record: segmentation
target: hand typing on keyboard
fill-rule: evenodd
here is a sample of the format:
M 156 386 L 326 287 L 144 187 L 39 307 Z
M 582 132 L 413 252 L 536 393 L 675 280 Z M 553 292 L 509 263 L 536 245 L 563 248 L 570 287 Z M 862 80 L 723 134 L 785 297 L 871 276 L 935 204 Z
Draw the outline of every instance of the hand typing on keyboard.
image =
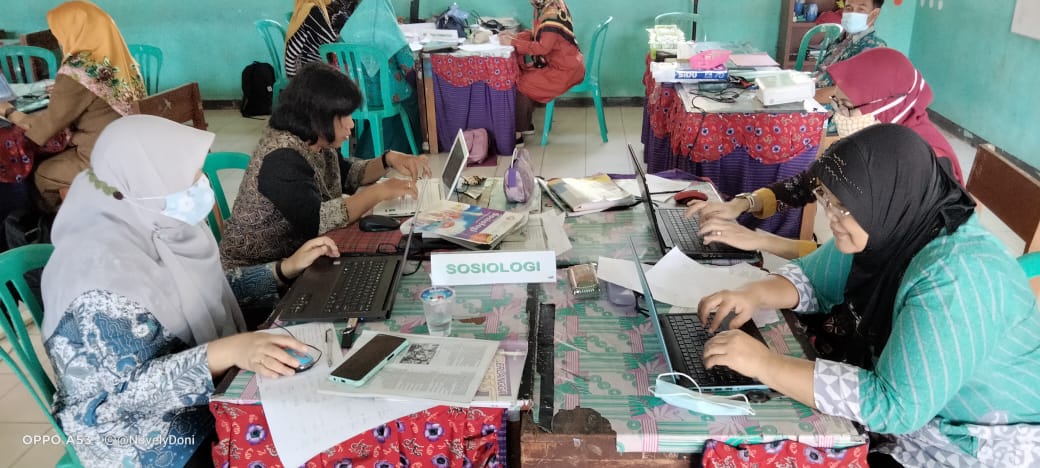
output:
M 705 345 L 703 353 L 705 368 L 721 371 L 730 370 L 746 376 L 761 380 L 779 356 L 763 343 L 740 330 L 727 330 L 719 333 L 708 341 Z

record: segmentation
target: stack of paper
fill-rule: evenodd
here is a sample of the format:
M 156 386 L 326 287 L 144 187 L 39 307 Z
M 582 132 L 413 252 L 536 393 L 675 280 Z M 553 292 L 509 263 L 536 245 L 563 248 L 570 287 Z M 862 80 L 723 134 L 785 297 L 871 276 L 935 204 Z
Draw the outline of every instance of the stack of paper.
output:
M 569 216 L 574 216 L 602 211 L 613 207 L 630 205 L 636 202 L 634 197 L 624 190 L 607 175 L 603 173 L 581 178 L 554 178 L 544 182 L 547 193 L 567 210 Z

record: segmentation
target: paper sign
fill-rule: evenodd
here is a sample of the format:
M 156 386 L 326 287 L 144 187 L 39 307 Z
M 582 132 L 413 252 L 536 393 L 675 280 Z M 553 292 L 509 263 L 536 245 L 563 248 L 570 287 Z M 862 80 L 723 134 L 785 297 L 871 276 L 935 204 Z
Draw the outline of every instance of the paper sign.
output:
M 431 281 L 433 285 L 473 285 L 515 283 L 554 283 L 556 279 L 556 259 L 554 251 L 505 251 L 501 252 L 457 253 L 431 253 Z

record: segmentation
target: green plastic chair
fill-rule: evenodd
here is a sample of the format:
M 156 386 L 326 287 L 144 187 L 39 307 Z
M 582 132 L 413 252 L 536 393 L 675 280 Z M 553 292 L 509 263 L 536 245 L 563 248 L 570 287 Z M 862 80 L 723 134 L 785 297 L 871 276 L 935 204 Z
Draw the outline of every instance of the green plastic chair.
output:
M 24 276 L 27 273 L 44 267 L 54 250 L 54 246 L 50 244 L 31 244 L 0 253 L 0 308 L 4 314 L 0 323 L 0 330 L 10 343 L 12 349 L 11 354 L 0 348 L 0 358 L 6 363 L 28 391 L 46 416 L 63 442 L 67 442 L 67 436 L 51 413 L 51 409 L 55 392 L 55 386 L 46 373 L 36 354 L 28 331 L 22 319 L 17 303 L 22 302 L 29 311 L 38 329 L 43 321 L 43 311 L 39 300 L 29 286 Z M 71 444 L 64 443 L 66 453 L 58 462 L 58 467 L 75 467 L 82 466 Z
M 58 63 L 54 53 L 44 48 L 32 46 L 16 45 L 0 47 L 0 68 L 9 83 L 32 83 L 47 78 L 55 79 Z M 48 68 L 48 77 L 37 76 L 32 64 L 33 58 L 45 61 Z
M 352 115 L 357 125 L 356 133 L 360 135 L 364 130 L 364 121 L 372 126 L 370 133 L 373 141 L 373 154 L 378 155 L 384 151 L 383 130 L 383 119 L 400 116 L 413 155 L 419 153 L 408 115 L 400 102 L 393 102 L 392 94 L 391 74 L 388 57 L 378 49 L 363 45 L 339 43 L 331 43 L 320 46 L 319 55 L 329 63 L 337 67 L 357 82 L 364 96 L 362 104 Z M 362 63 L 379 63 L 380 96 L 378 101 L 368 94 L 364 78 L 366 71 Z M 347 158 L 349 145 L 345 143 L 341 153 Z M 372 104 L 378 102 L 378 107 Z
M 600 71 L 607 29 L 614 17 L 610 16 L 603 22 L 598 25 L 593 33 L 589 52 L 586 56 L 586 72 L 584 80 L 571 88 L 565 94 L 580 92 L 591 92 L 596 110 L 603 142 L 607 142 L 608 138 L 601 93 L 600 80 Z M 544 146 L 548 144 L 548 136 L 551 129 L 556 99 L 552 99 L 546 106 L 541 144 Z
M 208 154 L 202 170 L 209 180 L 215 195 L 217 209 L 211 211 L 207 218 L 208 224 L 215 238 L 219 243 L 222 238 L 221 230 L 224 223 L 230 216 L 231 212 L 225 192 L 218 176 L 218 171 L 226 169 L 236 169 L 245 170 L 250 162 L 250 156 L 244 153 L 236 152 L 219 152 Z
M 840 24 L 826 23 L 815 26 L 807 31 L 800 43 L 794 69 L 801 72 L 809 45 L 813 37 L 819 34 L 824 34 L 823 40 L 820 44 L 820 51 L 826 50 L 842 33 L 843 29 Z M 815 63 L 812 71 L 815 72 L 819 66 L 819 59 Z
M 284 46 L 286 42 L 286 29 L 282 24 L 274 20 L 266 19 L 255 21 L 255 27 L 263 40 L 269 53 L 272 64 L 275 70 L 275 82 L 272 88 L 272 110 L 274 107 L 281 89 L 283 89 L 287 82 L 283 60 L 284 54 Z
M 1040 276 L 1040 252 L 1031 252 L 1018 257 L 1018 262 L 1025 272 L 1029 279 Z
M 159 77 L 163 62 L 163 54 L 162 50 L 154 46 L 142 44 L 129 44 L 128 48 L 131 54 L 140 67 L 140 71 L 142 75 L 148 95 L 156 94 L 159 90 Z
M 691 34 L 690 39 L 694 39 L 693 34 L 694 25 L 700 20 L 700 14 L 685 12 L 671 12 L 658 15 L 655 18 L 655 25 L 676 25 L 683 33 L 690 32 Z

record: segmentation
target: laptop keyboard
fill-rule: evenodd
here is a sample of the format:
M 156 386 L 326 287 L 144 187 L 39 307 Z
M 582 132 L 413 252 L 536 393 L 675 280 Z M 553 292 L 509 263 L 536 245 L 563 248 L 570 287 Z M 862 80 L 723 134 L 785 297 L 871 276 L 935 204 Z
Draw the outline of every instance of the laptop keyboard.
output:
M 664 314 L 660 315 L 662 327 L 669 329 L 678 349 L 678 355 L 672 355 L 672 361 L 685 368 L 673 369 L 677 372 L 682 372 L 694 378 L 700 386 L 731 386 L 756 385 L 755 381 L 728 368 L 717 366 L 709 370 L 705 368 L 703 361 L 703 347 L 710 337 L 709 333 L 700 322 L 697 314 Z M 681 378 L 679 383 L 684 385 L 693 385 Z
M 700 228 L 698 220 L 694 218 L 688 219 L 684 217 L 684 210 L 670 209 L 658 209 L 660 219 L 672 242 L 684 252 L 702 252 L 714 255 L 734 253 L 749 253 L 747 252 L 721 243 L 703 244 L 702 238 L 698 232 Z
M 375 212 L 383 211 L 401 215 L 410 215 L 441 199 L 441 186 L 439 180 L 429 179 L 423 179 L 418 182 L 417 191 L 421 196 L 418 198 L 405 197 L 381 202 L 374 209 Z M 418 204 L 420 199 L 423 201 L 422 205 Z
M 382 277 L 386 269 L 386 261 L 382 259 L 368 259 L 349 263 L 349 274 L 346 270 L 339 277 L 329 296 L 322 312 L 332 317 L 339 312 L 369 312 L 373 307 Z

